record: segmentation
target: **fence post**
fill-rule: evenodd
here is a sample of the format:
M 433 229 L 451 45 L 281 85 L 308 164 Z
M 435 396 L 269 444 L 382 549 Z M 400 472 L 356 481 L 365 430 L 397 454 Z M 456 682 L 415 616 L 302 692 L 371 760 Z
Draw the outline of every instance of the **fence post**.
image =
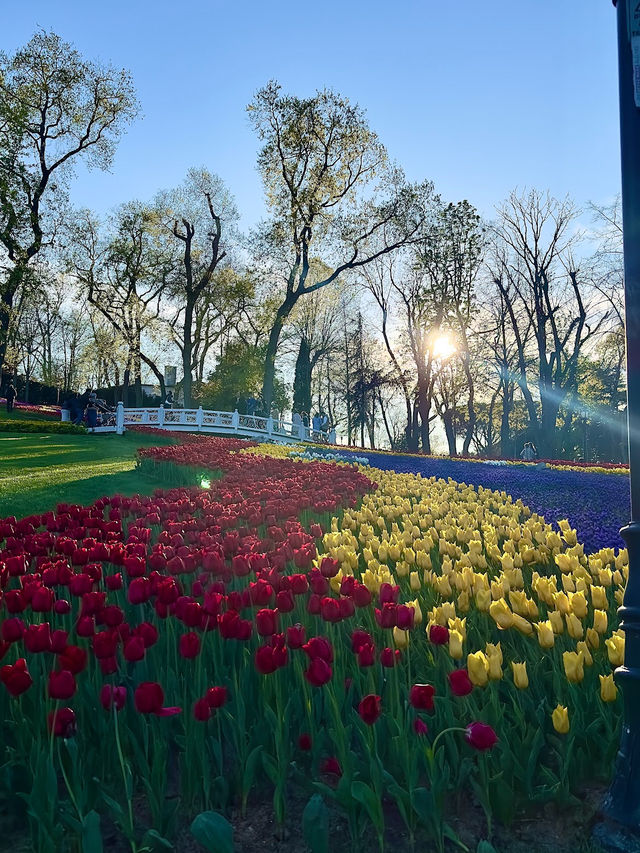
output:
M 121 436 L 124 432 L 124 407 L 122 401 L 117 403 L 116 418 L 116 433 Z
M 273 429 L 274 423 L 273 419 L 270 415 L 267 419 L 266 426 L 267 432 L 270 437 L 273 433 Z
M 199 432 L 203 424 L 204 415 L 203 411 L 202 406 L 199 406 L 199 407 L 196 414 L 196 423 L 198 427 Z
M 237 433 L 239 426 L 239 414 L 237 410 L 237 409 L 233 412 L 232 417 L 232 427 Z
M 158 410 L 158 427 L 160 428 L 164 427 L 165 417 L 165 410 L 163 405 L 160 405 L 160 406 Z

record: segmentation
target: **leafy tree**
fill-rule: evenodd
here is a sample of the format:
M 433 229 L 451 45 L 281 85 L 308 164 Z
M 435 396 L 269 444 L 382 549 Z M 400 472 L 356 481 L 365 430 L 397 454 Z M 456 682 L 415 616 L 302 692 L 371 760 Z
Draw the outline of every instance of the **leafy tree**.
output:
M 4 359 L 8 331 L 16 295 L 27 278 L 30 265 L 42 249 L 53 244 L 66 198 L 66 190 L 74 162 L 82 159 L 90 166 L 106 169 L 111 163 L 117 142 L 125 126 L 136 116 L 138 108 L 131 80 L 127 72 L 86 60 L 69 44 L 54 33 L 37 32 L 27 45 L 12 56 L 0 54 L 0 242 L 6 254 L 5 276 L 0 283 L 0 366 Z
M 257 160 L 272 216 L 260 235 L 269 270 L 285 285 L 284 296 L 278 307 L 266 350 L 263 380 L 263 396 L 268 406 L 272 400 L 276 355 L 283 325 L 299 299 L 329 284 L 348 271 L 357 270 L 422 236 L 429 218 L 429 206 L 433 191 L 431 183 L 409 185 L 400 170 L 389 165 L 386 151 L 376 135 L 369 127 L 362 109 L 337 93 L 326 89 L 307 99 L 282 94 L 278 83 L 272 82 L 258 92 L 248 108 L 250 118 L 263 145 Z M 310 266 L 313 258 L 327 266 L 327 274 L 315 280 L 310 279 Z
M 215 368 L 209 375 L 208 380 L 201 389 L 202 405 L 206 408 L 223 411 L 233 411 L 238 404 L 239 398 L 243 400 L 250 396 L 259 398 L 264 362 L 265 346 L 248 345 L 240 339 L 232 339 L 227 344 Z M 280 411 L 286 409 L 288 404 L 287 395 L 282 381 L 276 374 L 274 388 L 274 397 L 272 401 Z

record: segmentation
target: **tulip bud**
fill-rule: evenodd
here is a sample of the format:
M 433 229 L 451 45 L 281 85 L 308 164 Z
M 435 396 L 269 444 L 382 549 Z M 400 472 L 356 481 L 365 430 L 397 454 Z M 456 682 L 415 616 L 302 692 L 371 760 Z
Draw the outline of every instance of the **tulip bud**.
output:
M 526 662 L 519 663 L 515 662 L 511 662 L 514 682 L 515 686 L 519 689 L 525 689 L 529 686 L 529 682 L 526 667 Z
M 566 734 L 569 732 L 570 726 L 568 714 L 568 710 L 565 706 L 558 705 L 552 713 L 552 720 L 555 731 L 561 734 Z
M 617 697 L 617 689 L 613 678 L 613 674 L 606 675 L 608 676 L 599 675 L 600 683 L 600 695 L 603 702 L 614 702 Z
M 603 610 L 594 610 L 593 617 L 593 628 L 598 634 L 602 634 L 606 633 L 608 625 L 608 621 L 607 612 Z
M 573 613 L 569 613 L 565 615 L 567 630 L 571 638 L 578 640 L 582 638 L 584 634 L 584 630 L 581 620 Z
M 607 648 L 608 656 L 611 665 L 615 667 L 622 666 L 624 662 L 625 640 L 616 633 L 604 641 Z
M 458 630 L 450 630 L 449 635 L 449 653 L 453 660 L 460 660 L 463 655 L 463 636 Z
M 396 626 L 394 626 L 393 631 L 393 635 L 394 645 L 399 649 L 406 649 L 409 644 L 409 631 L 400 629 Z
M 564 623 L 562 615 L 558 610 L 548 612 L 548 619 L 552 626 L 554 634 L 559 635 L 564 632 Z
M 547 620 L 548 621 L 535 623 L 535 627 L 538 635 L 538 641 L 541 648 L 552 648 L 555 642 L 555 638 L 551 622 Z
M 563 662 L 566 678 L 573 683 L 578 683 L 582 681 L 584 677 L 584 655 L 580 652 L 567 652 L 569 651 L 563 653 Z

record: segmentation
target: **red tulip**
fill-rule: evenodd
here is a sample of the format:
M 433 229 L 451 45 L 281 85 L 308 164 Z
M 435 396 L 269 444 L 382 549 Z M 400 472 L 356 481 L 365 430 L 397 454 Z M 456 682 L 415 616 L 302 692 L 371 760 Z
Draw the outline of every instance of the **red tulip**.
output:
M 64 615 L 68 614 L 71 610 L 71 606 L 69 602 L 65 599 L 57 599 L 54 603 L 53 609 L 56 614 L 60 615 Z
M 399 586 L 390 584 L 385 582 L 381 584 L 379 592 L 379 601 L 382 606 L 387 603 L 396 604 L 398 600 L 400 591 Z
M 60 672 L 53 671 L 49 674 L 48 685 L 48 694 L 52 699 L 63 700 L 69 699 L 75 694 L 77 685 L 73 674 L 70 671 L 64 670 Z
M 193 709 L 194 718 L 198 721 L 205 722 L 211 718 L 211 707 L 206 697 L 198 699 L 194 704 Z
M 363 721 L 368 725 L 373 725 L 377 720 L 381 713 L 381 697 L 374 694 L 369 694 L 362 699 L 358 706 L 358 712 Z
M 429 631 L 429 640 L 435 645 L 446 645 L 449 641 L 449 631 L 446 626 L 432 625 Z
M 106 576 L 104 582 L 107 590 L 112 591 L 116 591 L 122 588 L 123 584 L 123 579 L 121 573 L 117 573 L 115 574 Z
M 341 621 L 340 605 L 338 601 L 328 596 L 326 596 L 321 599 L 320 606 L 320 614 L 323 620 L 335 624 Z
M 274 649 L 270 646 L 265 645 L 257 648 L 254 659 L 255 663 L 255 667 L 259 673 L 266 675 L 273 673 L 278 669 L 277 663 L 274 659 Z
M 409 701 L 412 706 L 419 710 L 432 710 L 434 706 L 434 701 L 435 690 L 433 686 L 428 684 L 414 684 L 411 688 L 409 697 Z
M 342 775 L 342 769 L 339 762 L 337 758 L 331 757 L 326 759 L 321 763 L 320 768 L 321 772 L 334 775 L 341 777 Z
M 30 675 L 24 658 L 19 658 L 14 665 L 7 665 L 0 668 L 0 680 L 5 686 L 10 695 L 16 697 L 22 694 L 32 685 L 33 681 Z
M 153 682 L 142 682 L 136 689 L 134 693 L 134 702 L 136 709 L 139 713 L 152 714 L 159 716 L 171 716 L 178 713 L 182 710 L 177 707 L 163 707 L 164 697 L 164 692 L 160 684 Z
M 50 712 L 47 717 L 48 729 L 50 733 L 52 730 L 55 737 L 71 738 L 76 733 L 76 719 L 74 711 L 71 708 L 65 707 Z
M 353 652 L 357 654 L 362 646 L 367 645 L 373 645 L 373 639 L 368 631 L 357 629 L 351 633 L 351 648 Z
M 92 644 L 94 655 L 99 659 L 113 657 L 116 651 L 118 640 L 118 635 L 111 630 L 106 630 L 94 634 L 92 638 Z
M 287 645 L 292 649 L 298 649 L 302 648 L 305 642 L 306 628 L 298 622 L 296 624 L 287 628 Z
M 101 671 L 103 675 L 109 675 L 115 673 L 118 669 L 118 664 L 115 655 L 108 657 L 99 659 L 99 663 Z
M 114 686 L 106 684 L 101 688 L 99 696 L 100 701 L 104 709 L 108 711 L 113 707 L 118 711 L 122 710 L 126 702 L 126 698 L 127 692 L 125 686 Z
M 398 649 L 394 649 L 387 647 L 380 652 L 380 661 L 383 667 L 392 668 L 401 660 L 402 652 Z
M 298 747 L 303 751 L 308 751 L 312 749 L 312 739 L 309 733 L 302 733 L 298 739 Z
M 358 666 L 362 668 L 373 666 L 376 660 L 375 647 L 373 644 L 365 644 L 358 650 Z
M 392 628 L 396 626 L 397 622 L 397 605 L 388 602 L 383 605 L 382 610 L 375 608 L 375 616 L 377 624 L 382 628 Z
M 147 649 L 153 646 L 158 641 L 158 631 L 154 625 L 148 622 L 141 622 L 135 629 L 134 633 L 142 638 Z
M 286 613 L 291 612 L 295 606 L 295 602 L 293 592 L 290 590 L 282 590 L 277 593 L 276 600 L 276 604 L 278 612 Z
M 414 721 L 413 726 L 415 733 L 419 736 L 425 736 L 428 732 L 428 727 L 426 723 L 420 718 L 416 718 Z
M 336 560 L 325 556 L 320 563 L 320 572 L 324 578 L 330 578 L 334 577 L 338 574 L 340 567 L 340 563 Z
M 88 655 L 86 650 L 76 645 L 67 645 L 63 651 L 58 656 L 58 664 L 60 669 L 67 670 L 75 675 L 80 673 L 86 668 Z
M 179 652 L 181 656 L 186 659 L 192 659 L 198 656 L 201 646 L 199 636 L 194 632 L 189 632 L 180 636 L 179 645 Z
M 308 669 L 303 672 L 306 679 L 312 686 L 319 687 L 328 682 L 332 676 L 332 669 L 328 662 L 320 657 L 311 659 Z
M 359 584 L 354 586 L 352 596 L 355 606 L 358 608 L 368 607 L 372 601 L 372 597 L 370 592 L 364 584 Z
M 309 639 L 307 643 L 302 648 L 311 660 L 319 658 L 328 663 L 333 662 L 333 648 L 330 641 L 325 637 L 317 636 Z
M 278 631 L 278 610 L 264 608 L 258 611 L 255 616 L 256 627 L 259 635 L 264 636 L 270 636 Z
M 474 722 L 467 726 L 465 733 L 465 739 L 474 748 L 481 751 L 489 750 L 497 743 L 498 739 L 494 731 L 490 726 L 480 722 Z
M 123 655 L 126 661 L 131 662 L 137 662 L 144 659 L 146 650 L 144 640 L 141 636 L 131 636 L 124 644 L 123 651 Z
M 23 639 L 25 648 L 29 653 L 37 653 L 51 650 L 51 631 L 49 622 L 39 624 L 31 625 L 26 628 Z
M 55 654 L 61 654 L 67 648 L 68 633 L 66 630 L 58 629 L 51 633 L 51 642 L 50 651 Z
M 25 626 L 23 620 L 18 617 L 13 617 L 4 620 L 2 623 L 1 634 L 3 641 L 10 643 L 21 640 L 25 631 Z
M 151 584 L 148 578 L 144 577 L 134 577 L 130 582 L 127 594 L 128 601 L 132 604 L 135 605 L 141 604 L 149 600 L 151 593 Z
M 402 630 L 410 630 L 414 627 L 415 610 L 414 608 L 406 605 L 398 605 L 396 612 L 397 622 L 397 627 Z
M 307 601 L 307 612 L 312 615 L 319 615 L 321 612 L 321 595 L 313 593 L 309 597 Z
M 228 697 L 228 692 L 226 687 L 222 686 L 216 686 L 208 689 L 206 694 L 206 698 L 210 708 L 215 709 L 221 708 L 226 704 Z
M 31 607 L 34 612 L 49 612 L 53 609 L 54 595 L 52 590 L 46 587 L 42 586 L 35 591 L 31 601 Z
M 473 689 L 473 685 L 469 677 L 467 668 L 453 670 L 448 676 L 450 687 L 453 694 L 459 697 L 465 696 L 471 693 Z

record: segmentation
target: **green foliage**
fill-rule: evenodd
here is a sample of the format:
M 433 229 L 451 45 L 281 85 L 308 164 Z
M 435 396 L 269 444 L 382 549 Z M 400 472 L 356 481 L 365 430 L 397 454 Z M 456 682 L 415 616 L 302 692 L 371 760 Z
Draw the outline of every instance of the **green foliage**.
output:
M 233 853 L 233 829 L 230 823 L 218 812 L 208 811 L 198 815 L 191 824 L 191 832 L 198 842 L 210 853 Z
M 240 340 L 232 340 L 227 345 L 218 363 L 201 390 L 201 403 L 203 408 L 224 411 L 234 411 L 238 397 L 246 398 L 249 394 L 257 398 L 261 389 L 264 366 L 265 347 L 248 346 Z M 274 399 L 275 406 L 281 410 L 287 408 L 288 400 L 284 384 L 280 378 L 276 376 Z
M 86 430 L 84 426 L 74 424 L 69 422 L 23 419 L 17 418 L 13 418 L 9 420 L 0 420 L 0 432 L 36 433 L 59 434 L 65 435 L 76 434 L 86 434 Z

